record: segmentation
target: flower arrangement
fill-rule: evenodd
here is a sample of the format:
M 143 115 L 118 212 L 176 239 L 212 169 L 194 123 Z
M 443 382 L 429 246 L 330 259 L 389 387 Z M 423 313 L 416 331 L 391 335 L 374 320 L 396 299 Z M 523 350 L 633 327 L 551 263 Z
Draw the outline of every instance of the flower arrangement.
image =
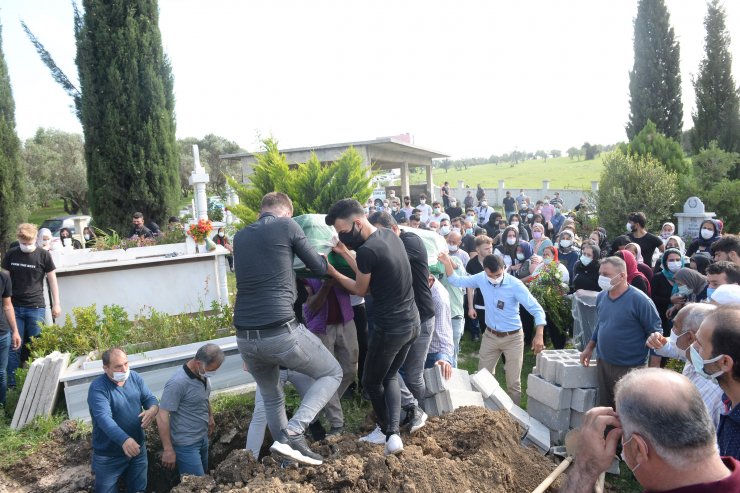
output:
M 562 286 L 562 276 L 559 270 L 556 261 L 542 267 L 538 274 L 528 285 L 530 291 L 533 296 L 540 304 L 547 314 L 548 322 L 552 322 L 560 331 L 567 334 L 573 322 L 571 310 L 571 301 L 567 296 L 568 290 Z
M 190 236 L 198 243 L 202 243 L 206 241 L 213 229 L 212 222 L 208 219 L 201 219 L 196 223 L 190 225 L 187 231 Z

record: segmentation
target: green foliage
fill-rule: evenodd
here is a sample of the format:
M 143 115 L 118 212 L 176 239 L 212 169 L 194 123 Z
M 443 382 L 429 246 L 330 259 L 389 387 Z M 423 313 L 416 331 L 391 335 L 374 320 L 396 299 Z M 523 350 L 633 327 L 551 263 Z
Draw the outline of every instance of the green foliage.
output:
M 740 154 L 732 152 L 727 152 L 721 149 L 716 141 L 712 141 L 707 148 L 702 148 L 698 154 L 693 157 L 692 161 L 696 182 L 700 190 L 709 190 L 722 180 L 726 178 L 731 178 L 734 171 L 740 164 Z
M 729 232 L 734 232 L 740 230 L 740 180 L 733 180 L 723 179 L 712 188 L 707 195 L 705 202 L 709 210 L 716 212 L 718 217 L 724 221 L 724 231 Z
M 38 417 L 30 424 L 19 430 L 14 430 L 7 426 L 0 427 L 0 446 L 4 452 L 0 456 L 0 468 L 5 468 L 17 463 L 35 452 L 41 447 L 53 439 L 52 433 L 62 422 L 65 418 L 60 415 L 56 415 L 49 417 Z
M 172 316 L 152 309 L 141 313 L 131 322 L 124 309 L 117 305 L 103 307 L 102 315 L 98 314 L 95 305 L 73 308 L 73 317 L 68 314 L 63 325 L 52 325 L 44 326 L 41 335 L 31 342 L 31 353 L 33 358 L 42 357 L 54 351 L 69 352 L 74 356 L 85 355 L 92 352 L 99 354 L 112 346 L 121 346 L 131 353 L 147 351 L 208 340 L 233 334 L 232 317 L 233 310 L 214 302 L 208 312 L 201 311 L 195 314 Z
M 207 215 L 210 220 L 218 222 L 223 220 L 224 216 L 224 212 L 223 207 L 215 202 L 211 202 L 208 204 Z
M 604 169 L 601 176 L 597 202 L 600 224 L 611 232 L 622 231 L 628 214 L 634 211 L 644 211 L 647 217 L 647 228 L 656 231 L 660 229 L 662 223 L 670 219 L 678 199 L 677 190 L 677 174 L 669 171 L 652 156 L 627 155 L 618 150 L 611 153 L 604 160 Z
M 683 113 L 681 97 L 680 56 L 679 43 L 675 40 L 675 36 L 664 0 L 640 0 L 634 26 L 634 65 L 629 75 L 630 105 L 629 121 L 626 128 L 627 136 L 631 140 L 642 130 L 650 119 L 655 122 L 660 132 L 680 143 L 682 127 Z
M 256 156 L 257 162 L 249 179 L 251 183 L 246 186 L 238 183 L 232 179 L 228 179 L 228 183 L 238 193 L 240 200 L 240 205 L 229 207 L 233 214 L 241 220 L 243 225 L 249 225 L 257 219 L 262 198 L 266 193 L 277 191 L 285 193 L 292 199 L 295 215 L 314 213 L 326 213 L 333 203 L 343 198 L 352 197 L 363 203 L 372 195 L 371 177 L 363 163 L 363 159 L 354 148 L 350 148 L 335 161 L 324 166 L 313 153 L 307 162 L 298 164 L 295 170 L 290 169 L 286 157 L 279 152 L 277 141 L 271 138 L 262 141 L 263 152 Z
M 14 234 L 16 226 L 25 217 L 26 209 L 24 190 L 25 174 L 19 158 L 20 150 L 20 142 L 17 135 L 15 125 L 15 105 L 12 93 L 9 74 L 2 47 L 2 26 L 0 26 L 0 199 L 2 203 L 0 207 L 0 252 L 4 251 L 8 242 Z
M 689 164 L 679 143 L 659 132 L 655 124 L 649 119 L 643 129 L 633 138 L 629 144 L 621 144 L 620 148 L 625 154 L 642 157 L 651 156 L 661 163 L 668 170 L 683 176 L 690 171 Z
M 181 191 L 178 173 L 179 164 L 175 132 L 173 81 L 169 62 L 164 53 L 158 23 L 157 0 L 133 0 L 129 2 L 110 2 L 102 0 L 83 0 L 84 13 L 81 18 L 76 11 L 75 32 L 77 47 L 76 63 L 78 68 L 81 91 L 78 110 L 85 137 L 85 156 L 88 168 L 89 198 L 92 212 L 98 224 L 121 231 L 129 227 L 130 215 L 135 211 L 141 211 L 148 220 L 163 222 L 175 208 Z
M 573 322 L 570 299 L 565 296 L 568 291 L 563 285 L 562 275 L 556 263 L 552 263 L 544 266 L 536 277 L 528 285 L 530 293 L 539 303 L 546 312 L 548 323 L 553 325 L 558 328 L 561 333 L 567 334 L 571 329 Z
M 733 78 L 732 69 L 731 40 L 725 24 L 725 11 L 718 0 L 713 0 L 708 6 L 708 11 L 704 23 L 706 29 L 705 46 L 705 57 L 700 64 L 698 77 L 694 81 L 696 96 L 696 110 L 692 115 L 694 127 L 691 133 L 691 142 L 694 153 L 707 146 L 711 141 L 716 140 L 720 149 L 733 152 L 740 152 L 740 97 Z

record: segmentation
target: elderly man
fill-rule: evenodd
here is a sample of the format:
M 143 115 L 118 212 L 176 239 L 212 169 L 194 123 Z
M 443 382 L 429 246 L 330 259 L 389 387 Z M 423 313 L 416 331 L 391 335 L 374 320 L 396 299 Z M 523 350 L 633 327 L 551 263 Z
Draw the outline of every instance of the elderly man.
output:
M 641 291 L 628 284 L 625 261 L 618 257 L 608 257 L 601 262 L 598 283 L 602 290 L 596 298 L 597 322 L 591 339 L 579 358 L 584 366 L 589 366 L 594 349 L 598 349 L 598 385 L 599 405 L 614 407 L 614 385 L 624 375 L 636 368 L 644 367 L 649 354 L 645 342 L 652 333 L 662 331 L 660 318 L 653 302 Z
M 156 418 L 163 449 L 162 462 L 165 468 L 173 469 L 176 465 L 180 475 L 187 475 L 203 476 L 208 470 L 208 451 L 209 447 L 208 436 L 213 432 L 215 425 L 209 400 L 211 389 L 210 376 L 219 369 L 224 360 L 224 353 L 218 345 L 210 343 L 199 348 L 194 357 L 177 370 L 165 385 L 160 403 L 160 411 Z
M 704 319 L 716 309 L 714 305 L 703 303 L 693 303 L 686 306 L 679 311 L 674 320 L 670 339 L 664 337 L 662 333 L 656 332 L 648 338 L 647 344 L 650 349 L 654 349 L 657 354 L 663 357 L 669 357 L 686 361 L 686 352 L 689 347 L 696 339 L 696 333 Z M 703 377 L 696 372 L 694 366 L 690 364 L 684 364 L 683 373 L 698 389 L 715 425 L 719 425 L 719 416 L 724 407 L 722 400 L 722 391 L 718 384 Z
M 616 453 L 620 437 L 622 442 L 622 459 L 646 491 L 660 491 L 664 493 L 740 492 L 740 462 L 730 457 L 722 457 L 717 453 L 715 429 L 698 392 L 688 379 L 672 371 L 652 368 L 632 371 L 619 381 L 616 388 L 616 411 L 603 407 L 594 408 L 586 413 L 579 435 L 578 456 L 573 468 L 568 471 L 568 479 L 562 491 L 570 493 L 589 493 L 593 491 L 595 483 L 600 474 L 608 469 Z
M 127 354 L 121 348 L 113 348 L 103 352 L 102 359 L 104 373 L 92 381 L 88 393 L 88 405 L 93 427 L 92 438 L 93 455 L 92 460 L 92 468 L 95 475 L 95 493 L 113 493 L 118 491 L 117 481 L 124 476 L 127 493 L 145 492 L 147 484 L 147 472 L 148 464 L 144 430 L 155 418 L 159 410 L 157 400 L 137 372 L 129 370 Z
M 462 241 L 462 237 L 461 233 L 453 229 L 445 237 L 449 251 L 451 257 L 455 257 L 459 259 L 464 267 L 465 267 L 470 259 L 469 254 L 464 250 L 460 248 Z
M 690 360 L 697 373 L 703 377 L 717 382 L 728 398 L 726 413 L 722 414 L 717 432 L 720 454 L 740 459 L 740 388 L 740 340 L 740 304 L 721 306 L 707 316 L 696 335 L 696 339 L 690 348 Z

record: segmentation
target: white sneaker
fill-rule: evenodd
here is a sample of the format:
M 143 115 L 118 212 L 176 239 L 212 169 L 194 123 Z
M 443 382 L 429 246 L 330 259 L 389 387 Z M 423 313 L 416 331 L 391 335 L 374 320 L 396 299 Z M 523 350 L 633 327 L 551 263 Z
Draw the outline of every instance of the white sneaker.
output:
M 376 425 L 376 428 L 372 432 L 367 435 L 360 438 L 359 440 L 362 441 L 378 445 L 382 445 L 386 443 L 386 438 L 380 427 Z
M 385 443 L 385 448 L 384 453 L 387 457 L 387 455 L 395 455 L 401 453 L 403 450 L 403 444 L 401 439 L 398 434 L 394 434 L 389 437 Z

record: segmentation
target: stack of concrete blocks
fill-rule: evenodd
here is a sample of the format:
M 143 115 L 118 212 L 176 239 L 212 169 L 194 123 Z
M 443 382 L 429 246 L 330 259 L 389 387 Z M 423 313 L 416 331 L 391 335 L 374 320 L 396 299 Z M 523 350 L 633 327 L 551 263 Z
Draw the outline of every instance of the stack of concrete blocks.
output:
M 45 357 L 35 359 L 31 364 L 24 383 L 11 424 L 12 429 L 19 430 L 39 416 L 50 416 L 55 406 L 59 392 L 60 376 L 69 364 L 70 354 L 56 351 Z
M 580 427 L 584 413 L 596 404 L 597 371 L 595 359 L 586 368 L 580 362 L 580 352 L 573 349 L 543 351 L 537 355 L 536 366 L 527 381 L 528 413 L 544 424 L 549 430 L 551 442 L 562 445 L 567 432 L 571 429 Z
M 484 406 L 483 398 L 479 392 L 473 391 L 470 377 L 467 371 L 453 368 L 451 377 L 448 381 L 442 374 L 441 366 L 435 366 L 425 370 L 424 377 L 427 393 L 424 405 L 427 415 L 438 416 L 452 411 L 463 406 Z
M 522 444 L 526 446 L 533 445 L 544 454 L 550 449 L 550 437 L 549 430 L 540 422 L 516 404 L 512 400 L 495 378 L 487 369 L 482 369 L 470 377 L 471 385 L 483 396 L 485 406 L 489 409 L 506 411 L 520 426 L 522 430 Z

